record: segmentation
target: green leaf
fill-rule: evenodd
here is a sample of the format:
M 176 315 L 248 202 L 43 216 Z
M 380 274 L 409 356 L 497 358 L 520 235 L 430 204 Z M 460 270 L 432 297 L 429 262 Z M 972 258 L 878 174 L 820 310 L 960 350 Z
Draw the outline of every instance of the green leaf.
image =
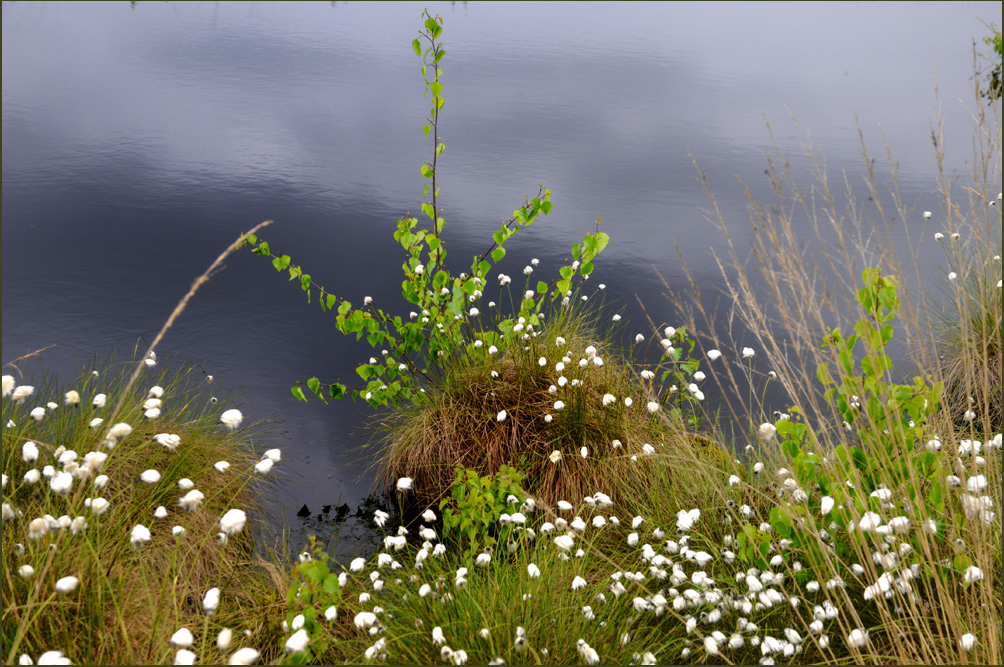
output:
M 332 595 L 339 592 L 340 588 L 338 581 L 338 576 L 334 574 L 331 574 L 324 578 L 322 587 L 324 591 Z
M 967 568 L 971 566 L 971 560 L 964 554 L 959 554 L 954 557 L 953 562 L 954 570 L 960 575 L 964 574 Z
M 413 50 L 417 56 L 421 57 L 422 53 L 421 44 L 419 37 L 413 40 L 412 45 Z
M 440 97 L 443 87 L 442 83 L 435 82 L 430 85 L 430 90 L 434 97 Z
M 863 472 L 867 470 L 867 454 L 862 448 L 856 447 L 851 447 L 850 452 L 854 465 L 857 469 Z
M 299 401 L 306 401 L 306 399 L 302 387 L 298 386 L 292 386 L 291 391 L 294 397 Z
M 311 377 L 307 382 L 308 388 L 316 395 L 320 395 L 320 380 L 316 377 Z
M 494 263 L 497 263 L 505 256 L 506 252 L 504 248 L 500 247 L 494 249 L 491 253 L 492 258 Z
M 936 480 L 932 484 L 931 488 L 928 494 L 928 502 L 938 515 L 942 514 L 944 510 L 944 499 L 943 490 L 940 481 Z
M 422 129 L 426 139 L 428 138 L 429 133 L 431 129 L 431 125 L 427 124 L 422 126 Z
M 598 232 L 595 236 L 597 240 L 596 250 L 596 254 L 598 254 L 604 250 L 607 246 L 609 244 L 610 238 L 608 234 L 602 232 Z
M 446 54 L 446 52 L 444 49 L 440 48 L 438 52 L 436 54 L 433 63 L 436 64 L 440 62 Z

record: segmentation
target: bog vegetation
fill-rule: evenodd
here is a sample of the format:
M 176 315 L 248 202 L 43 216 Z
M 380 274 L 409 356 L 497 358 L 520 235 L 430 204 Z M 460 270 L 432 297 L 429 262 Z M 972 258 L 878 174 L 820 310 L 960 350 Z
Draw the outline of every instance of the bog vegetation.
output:
M 392 415 L 378 463 L 383 488 L 415 521 L 393 527 L 382 509 L 372 515 L 373 530 L 384 532 L 379 552 L 340 565 L 316 539 L 290 564 L 253 541 L 245 522 L 282 451 L 254 452 L 253 435 L 231 397 L 212 397 L 212 379 L 192 370 L 158 373 L 153 348 L 202 282 L 198 280 L 150 348 L 129 364 L 107 362 L 63 388 L 52 379 L 25 380 L 16 360 L 3 380 L 3 660 L 48 663 L 528 663 L 1001 663 L 1001 393 L 1000 136 L 998 99 L 975 87 L 973 172 L 964 187 L 942 178 L 940 212 L 916 212 L 897 196 L 895 161 L 881 173 L 863 145 L 866 204 L 849 184 L 838 193 L 808 141 L 803 148 L 816 168 L 807 186 L 777 146 L 767 164 L 777 201 L 749 201 L 753 250 L 733 244 L 711 184 L 697 171 L 709 195 L 708 218 L 729 241 L 729 252 L 717 258 L 735 317 L 750 334 L 745 345 L 716 330 L 693 280 L 691 293 L 670 292 L 682 320 L 625 333 L 619 315 L 603 307 L 594 261 L 611 240 L 598 226 L 572 247 L 569 263 L 551 275 L 534 260 L 516 278 L 502 272 L 506 241 L 551 210 L 550 192 L 541 185 L 493 235 L 491 245 L 457 276 L 447 266 L 436 170 L 446 148 L 438 134 L 443 97 L 441 19 L 427 15 L 413 49 L 420 58 L 431 112 L 423 131 L 432 146 L 421 218 L 399 219 L 395 234 L 404 251 L 402 294 L 415 310 L 404 316 L 343 299 L 267 243 L 254 228 L 224 253 L 250 246 L 332 313 L 338 332 L 366 340 L 375 351 L 352 382 L 314 377 L 291 389 L 298 400 L 360 398 Z M 918 244 L 941 243 L 945 266 L 932 269 L 918 261 Z M 925 227 L 907 248 L 891 219 Z M 708 410 L 708 396 L 728 396 L 723 413 Z M 767 404 L 768 386 L 785 397 L 783 410 Z

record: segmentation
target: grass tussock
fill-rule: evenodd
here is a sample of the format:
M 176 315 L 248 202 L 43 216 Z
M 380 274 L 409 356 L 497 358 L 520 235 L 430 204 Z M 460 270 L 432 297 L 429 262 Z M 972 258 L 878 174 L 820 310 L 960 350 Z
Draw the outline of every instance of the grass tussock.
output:
M 9 397 L 3 399 L 4 524 L 3 636 L 6 662 L 58 649 L 75 662 L 98 664 L 145 664 L 173 661 L 177 650 L 170 638 L 184 626 L 197 638 L 196 650 L 204 662 L 227 657 L 211 646 L 220 630 L 231 628 L 238 642 L 268 647 L 273 643 L 282 602 L 249 529 L 232 535 L 224 545 L 218 537 L 220 517 L 233 507 L 255 514 L 262 482 L 249 483 L 257 458 L 248 441 L 256 427 L 233 433 L 218 423 L 227 400 L 212 399 L 201 370 L 189 367 L 177 373 L 149 371 L 126 392 L 133 365 L 108 361 L 61 389 L 50 376 L 16 383 L 35 387 L 30 397 L 20 404 Z M 118 399 L 124 399 L 116 421 L 134 426 L 113 448 L 104 443 L 109 424 L 91 422 L 110 416 Z M 157 387 L 163 390 L 162 418 L 147 419 L 144 406 Z M 218 587 L 222 603 L 212 616 L 203 611 L 204 595 Z M 201 492 L 205 499 L 189 512 L 178 504 L 190 488 Z M 60 471 L 70 471 L 71 489 L 59 494 L 53 485 Z M 76 576 L 77 588 L 64 594 L 56 591 L 57 580 Z M 177 434 L 181 442 L 172 448 L 153 440 L 159 433 Z M 132 543 L 136 525 L 149 529 L 150 540 Z M 108 454 L 104 462 L 89 469 L 84 461 L 95 453 Z M 71 389 L 80 397 L 77 405 L 64 405 L 63 396 Z M 142 482 L 141 474 L 152 469 L 160 473 L 158 482 Z M 32 408 L 51 404 L 39 420 L 29 415 Z M 230 464 L 223 473 L 213 466 L 221 460 Z M 35 443 L 37 459 L 32 457 L 25 443 Z
M 965 246 L 975 245 L 970 235 L 966 243 L 958 243 L 962 248 L 945 248 L 953 255 L 965 255 L 970 259 L 954 280 L 939 281 L 940 293 L 930 306 L 933 315 L 932 334 L 940 372 L 945 388 L 943 400 L 957 427 L 964 427 L 968 411 L 979 412 L 980 421 L 996 432 L 1002 429 L 1002 330 L 1002 299 L 1000 286 L 1000 263 L 993 260 L 992 249 L 967 250 Z M 982 258 L 982 264 L 970 260 L 974 257 Z M 996 247 L 1000 247 L 999 227 Z
M 556 307 L 554 314 L 531 341 L 513 343 L 494 354 L 473 346 L 448 369 L 440 387 L 429 388 L 427 401 L 403 409 L 394 418 L 389 443 L 380 460 L 381 483 L 388 486 L 401 477 L 412 477 L 420 504 L 433 505 L 450 492 L 458 465 L 484 476 L 496 473 L 502 465 L 513 465 L 523 472 L 525 490 L 546 505 L 590 496 L 616 478 L 623 484 L 624 501 L 651 486 L 655 468 L 676 466 L 676 460 L 699 458 L 722 465 L 731 465 L 730 458 L 705 438 L 700 438 L 677 416 L 652 415 L 645 406 L 654 397 L 651 382 L 640 377 L 617 349 L 610 335 L 601 333 L 597 318 L 572 305 Z M 671 484 L 690 484 L 686 479 L 666 479 Z

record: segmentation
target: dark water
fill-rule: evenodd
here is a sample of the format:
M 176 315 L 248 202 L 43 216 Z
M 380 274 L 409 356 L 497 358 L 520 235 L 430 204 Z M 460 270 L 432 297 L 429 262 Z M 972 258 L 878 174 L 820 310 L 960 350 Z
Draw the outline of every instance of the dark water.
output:
M 516 274 L 534 256 L 547 277 L 599 216 L 613 241 L 598 264 L 596 279 L 608 284 L 608 298 L 641 323 L 636 294 L 656 319 L 674 318 L 655 271 L 675 285 L 683 279 L 676 245 L 710 295 L 720 280 L 710 254 L 722 241 L 700 211 L 706 201 L 690 159 L 693 154 L 722 198 L 730 230 L 741 246 L 750 229 L 737 174 L 765 196 L 765 118 L 799 165 L 798 135 L 789 112 L 810 132 L 831 173 L 861 174 L 858 124 L 877 155 L 883 131 L 900 165 L 900 188 L 907 204 L 937 211 L 935 163 L 929 137 L 936 109 L 931 80 L 936 73 L 944 108 L 950 171 L 964 174 L 971 124 L 961 101 L 971 101 L 972 41 L 987 34 L 979 19 L 1000 22 L 1000 3 L 857 4 L 623 3 L 554 4 L 466 3 L 166 3 L 3 3 L 2 215 L 2 360 L 46 346 L 45 363 L 67 376 L 112 347 L 126 353 L 140 338 L 150 341 L 190 284 L 238 233 L 267 218 L 277 221 L 266 236 L 325 285 L 357 302 L 366 294 L 383 304 L 399 303 L 401 248 L 390 238 L 397 217 L 419 208 L 422 185 L 418 167 L 430 153 L 419 129 L 427 112 L 418 60 L 409 49 L 425 6 L 445 17 L 444 155 L 439 173 L 454 271 L 485 249 L 490 232 L 541 182 L 552 190 L 555 212 L 510 242 L 507 273 Z M 159 349 L 196 362 L 227 385 L 246 389 L 241 407 L 249 419 L 273 419 L 276 428 L 267 446 L 282 446 L 284 486 L 272 508 L 294 528 L 303 503 L 316 515 L 324 505 L 358 504 L 369 492 L 372 476 L 360 468 L 358 450 L 370 412 L 366 405 L 295 403 L 288 386 L 306 377 L 349 378 L 371 350 L 339 339 L 329 318 L 262 260 L 244 252 L 199 293 Z

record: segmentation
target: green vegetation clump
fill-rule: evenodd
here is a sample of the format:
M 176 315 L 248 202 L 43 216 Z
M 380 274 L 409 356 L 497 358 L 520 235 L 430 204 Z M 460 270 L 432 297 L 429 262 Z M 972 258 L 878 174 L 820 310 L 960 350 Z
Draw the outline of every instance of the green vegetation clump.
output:
M 780 149 L 768 161 L 777 202 L 750 201 L 752 251 L 736 247 L 703 174 L 728 251 L 719 260 L 733 316 L 749 337 L 737 342 L 717 331 L 698 294 L 671 294 L 683 322 L 636 336 L 661 352 L 651 368 L 633 366 L 614 344 L 616 321 L 582 305 L 594 260 L 610 240 L 598 229 L 578 243 L 553 282 L 531 282 L 532 262 L 510 318 L 482 302 L 490 271 L 505 257 L 504 242 L 552 207 L 544 187 L 493 234 L 494 245 L 457 277 L 444 268 L 443 220 L 436 205 L 439 113 L 442 107 L 440 19 L 425 15 L 424 30 L 414 44 L 433 105 L 424 133 L 433 137 L 433 159 L 425 165 L 427 230 L 414 217 L 399 220 L 395 236 L 405 251 L 403 295 L 417 309 L 405 318 L 336 297 L 251 231 L 240 239 L 336 314 L 336 327 L 382 351 L 357 369 L 362 387 L 312 379 L 292 389 L 297 399 L 354 397 L 398 410 L 382 460 L 383 487 L 422 513 L 410 525 L 388 526 L 389 513 L 377 509 L 371 523 L 383 537 L 378 552 L 338 564 L 315 538 L 292 566 L 259 559 L 237 509 L 254 506 L 249 477 L 266 474 L 282 454 L 272 449 L 255 463 L 235 409 L 222 411 L 184 377 L 137 380 L 153 360 L 148 352 L 131 377 L 84 376 L 65 394 L 47 382 L 33 388 L 3 376 L 4 659 L 90 662 L 219 662 L 476 664 L 849 663 L 1001 664 L 1001 641 L 1000 224 L 1000 132 L 994 98 L 987 115 L 977 87 L 975 159 L 965 215 L 946 176 L 941 185 L 944 219 L 910 210 L 894 188 L 880 192 L 875 164 L 863 149 L 869 203 L 876 219 L 935 223 L 951 263 L 940 329 L 930 304 L 905 286 L 924 284 L 927 267 L 905 265 L 891 229 L 871 224 L 846 176 L 847 193 L 835 194 L 819 161 L 807 191 Z M 725 413 L 711 418 L 704 402 L 711 391 L 726 392 Z M 192 288 L 153 345 L 229 249 Z M 729 422 L 749 429 L 748 441 L 725 432 Z M 109 410 L 97 393 L 122 399 Z

